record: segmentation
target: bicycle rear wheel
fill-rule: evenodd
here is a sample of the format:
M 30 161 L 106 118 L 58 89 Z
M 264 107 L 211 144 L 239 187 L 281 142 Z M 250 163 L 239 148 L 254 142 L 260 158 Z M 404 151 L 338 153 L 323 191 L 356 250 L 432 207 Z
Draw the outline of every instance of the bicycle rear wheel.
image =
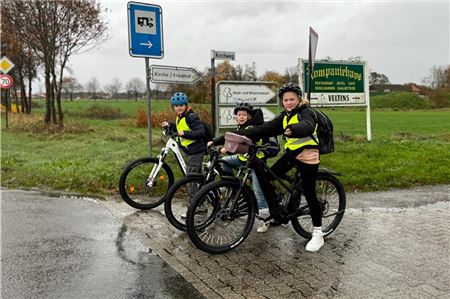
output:
M 197 191 L 204 185 L 205 181 L 204 177 L 200 176 L 189 176 L 189 175 L 174 183 L 170 188 L 167 193 L 166 198 L 164 204 L 165 210 L 165 214 L 170 223 L 176 228 L 183 231 L 186 231 L 186 216 L 189 204 Z
M 203 187 L 196 193 L 190 206 L 189 205 L 186 221 L 188 235 L 196 247 L 208 253 L 217 254 L 228 252 L 242 243 L 246 238 L 250 232 L 254 223 L 256 200 L 251 190 L 246 187 L 241 189 L 239 182 L 231 181 L 216 181 L 208 184 Z M 238 196 L 234 205 L 232 204 L 233 199 Z
M 119 180 L 119 191 L 121 196 L 125 202 L 136 209 L 147 210 L 158 206 L 164 202 L 166 193 L 174 181 L 174 176 L 172 171 L 166 163 L 163 163 L 158 173 L 156 174 L 155 179 L 151 186 L 149 186 L 149 176 L 153 168 L 157 166 L 159 162 L 157 158 L 145 157 L 136 160 L 130 163 L 124 170 Z
M 345 210 L 346 200 L 344 188 L 338 179 L 330 174 L 322 173 L 318 175 L 316 183 L 316 190 L 317 196 L 322 208 L 322 228 L 324 236 L 328 236 L 336 229 L 343 217 Z M 312 235 L 313 226 L 308 206 L 303 195 L 300 203 L 304 203 L 299 208 L 303 211 L 298 217 L 291 220 L 293 227 L 298 234 L 305 238 L 310 239 Z

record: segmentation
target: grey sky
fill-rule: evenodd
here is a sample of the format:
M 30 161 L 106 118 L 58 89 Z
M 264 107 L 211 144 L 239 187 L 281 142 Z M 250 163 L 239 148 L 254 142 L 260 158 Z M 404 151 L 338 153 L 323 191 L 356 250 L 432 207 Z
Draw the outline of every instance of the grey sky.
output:
M 368 61 L 370 69 L 386 74 L 392 83 L 420 82 L 426 76 L 433 65 L 449 64 L 449 1 L 426 2 L 410 1 L 384 2 L 352 1 L 304 2 L 229 1 L 223 2 L 203 1 L 151 1 L 162 6 L 165 55 L 163 59 L 151 59 L 150 64 L 158 64 L 194 67 L 202 71 L 210 65 L 210 49 L 236 51 L 236 60 L 233 64 L 244 64 L 256 63 L 258 75 L 262 75 L 265 71 L 272 70 L 283 73 L 287 67 L 296 66 L 298 58 L 307 57 L 308 29 L 311 25 L 319 34 L 319 40 L 316 58 L 320 59 L 329 56 L 338 59 L 346 59 L 353 56 L 361 56 Z M 128 49 L 127 1 L 101 1 L 102 5 L 110 9 L 108 16 L 111 27 L 111 38 L 97 49 L 73 57 L 70 64 L 76 78 L 83 85 L 95 76 L 102 86 L 109 85 L 116 76 L 124 83 L 133 77 L 144 78 L 144 59 L 129 57 Z

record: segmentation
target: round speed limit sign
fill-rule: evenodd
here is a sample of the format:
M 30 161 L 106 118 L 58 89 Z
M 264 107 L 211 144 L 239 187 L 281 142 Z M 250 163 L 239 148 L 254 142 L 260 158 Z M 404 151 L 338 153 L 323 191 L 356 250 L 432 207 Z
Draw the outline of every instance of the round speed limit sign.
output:
M 14 82 L 12 77 L 6 74 L 0 76 L 0 87 L 4 89 L 8 89 L 13 85 L 13 81 Z

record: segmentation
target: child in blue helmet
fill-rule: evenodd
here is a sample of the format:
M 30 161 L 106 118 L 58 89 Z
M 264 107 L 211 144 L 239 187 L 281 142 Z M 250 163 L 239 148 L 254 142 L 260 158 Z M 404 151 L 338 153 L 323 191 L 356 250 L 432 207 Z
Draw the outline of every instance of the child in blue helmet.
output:
M 172 107 L 176 115 L 176 122 L 169 122 L 165 121 L 161 123 L 162 127 L 170 126 L 174 130 L 178 132 L 178 142 L 182 150 L 188 155 L 187 163 L 187 173 L 200 173 L 203 160 L 206 149 L 205 136 L 206 132 L 203 124 L 199 117 L 188 104 L 188 97 L 183 92 L 176 92 L 171 98 Z

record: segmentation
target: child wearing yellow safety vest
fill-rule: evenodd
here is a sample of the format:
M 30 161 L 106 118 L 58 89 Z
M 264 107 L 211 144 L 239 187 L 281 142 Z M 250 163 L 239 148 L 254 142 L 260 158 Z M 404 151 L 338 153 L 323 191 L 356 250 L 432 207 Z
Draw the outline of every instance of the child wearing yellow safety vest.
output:
M 253 106 L 245 102 L 240 102 L 233 111 L 238 125 L 236 130 L 245 130 L 261 124 L 264 122 L 262 111 L 259 109 L 254 109 Z M 258 204 L 259 214 L 262 218 L 266 218 L 269 216 L 269 212 L 266 201 L 262 192 L 258 179 L 252 169 L 252 178 L 253 190 Z M 226 162 L 221 164 L 224 174 L 233 175 L 231 166 L 238 167 L 246 163 L 247 158 L 243 155 L 239 154 L 234 154 L 222 158 L 221 161 Z M 214 145 L 220 145 L 224 144 L 224 136 L 218 136 L 208 143 L 208 147 Z M 256 141 L 257 144 L 266 144 L 277 145 L 276 141 L 273 141 L 267 138 Z M 261 223 L 256 232 L 266 232 L 269 226 L 262 220 Z M 263 152 L 258 153 L 258 158 L 265 160 L 267 154 Z M 225 147 L 220 150 L 221 154 L 226 154 Z
M 176 115 L 176 123 L 164 121 L 160 124 L 164 127 L 170 126 L 172 130 L 176 131 L 179 137 L 177 141 L 181 149 L 186 153 L 188 157 L 186 165 L 187 167 L 187 173 L 200 173 L 203 160 L 206 149 L 206 145 L 205 138 L 206 130 L 203 123 L 197 115 L 188 104 L 188 98 L 185 93 L 177 92 L 171 98 L 172 107 Z M 194 191 L 190 190 L 190 195 L 193 195 Z
M 283 135 L 286 140 L 285 145 L 285 153 L 270 169 L 279 177 L 286 173 L 295 166 L 300 170 L 302 181 L 302 186 L 310 211 L 313 225 L 312 239 L 306 244 L 306 250 L 312 252 L 317 251 L 323 246 L 324 242 L 322 230 L 322 217 L 321 208 L 316 195 L 315 185 L 320 161 L 319 156 L 318 145 L 315 140 L 318 140 L 316 131 L 317 127 L 316 119 L 313 111 L 308 108 L 309 104 L 307 100 L 302 99 L 302 90 L 297 84 L 291 83 L 286 83 L 279 89 L 278 94 L 284 109 L 276 118 L 257 127 L 251 128 L 247 130 L 241 130 L 235 133 L 247 136 L 253 140 L 259 138 L 265 138 L 273 136 Z M 278 220 L 283 221 L 282 215 L 288 213 L 279 204 L 276 199 L 276 195 L 270 178 L 261 166 L 255 163 L 255 171 L 266 199 L 268 203 L 271 215 Z

